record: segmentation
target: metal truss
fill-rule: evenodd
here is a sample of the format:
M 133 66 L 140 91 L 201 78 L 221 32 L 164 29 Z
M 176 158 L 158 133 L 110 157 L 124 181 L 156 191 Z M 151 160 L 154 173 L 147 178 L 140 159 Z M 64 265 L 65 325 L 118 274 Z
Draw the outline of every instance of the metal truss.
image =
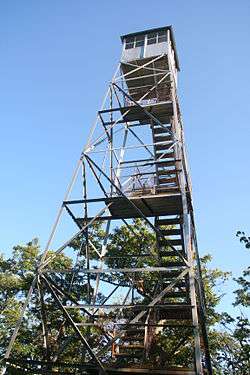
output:
M 187 163 L 182 123 L 176 85 L 176 73 L 171 62 L 171 42 L 169 37 L 168 53 L 132 64 L 121 61 L 109 86 L 102 105 L 79 160 L 57 217 L 28 294 L 5 355 L 5 367 L 3 374 L 13 369 L 18 373 L 52 373 L 134 372 L 150 372 L 150 364 L 154 361 L 154 372 L 174 374 L 212 374 L 205 322 L 205 303 L 193 213 L 190 180 Z M 39 297 L 41 314 L 41 333 L 44 355 L 41 359 L 27 358 L 20 361 L 11 355 L 27 308 L 34 293 Z M 121 226 L 125 227 L 128 234 L 134 238 L 138 245 L 128 253 L 122 248 L 126 241 L 112 254 L 111 235 Z M 61 359 L 67 348 L 76 337 L 84 355 L 84 361 L 66 363 Z M 60 317 L 60 326 L 55 338 L 50 330 L 47 303 L 52 300 L 57 307 Z M 173 364 L 176 354 L 187 347 L 194 353 L 189 369 L 179 363 Z M 151 234 L 152 241 L 146 251 L 140 248 L 141 234 L 135 223 L 139 221 Z M 72 258 L 72 267 L 57 269 L 54 262 L 58 255 L 65 253 Z M 161 337 L 170 342 L 171 350 L 167 352 L 161 344 Z M 102 235 L 97 244 L 93 234 L 97 228 L 102 229 Z M 80 286 L 84 292 L 80 297 L 73 294 L 74 286 Z M 57 352 L 53 352 L 51 341 L 56 342 Z M 62 283 L 65 278 L 70 281 L 70 288 Z M 63 222 L 65 215 L 70 221 Z M 172 340 L 178 334 L 179 340 Z M 79 244 L 72 249 L 74 243 Z

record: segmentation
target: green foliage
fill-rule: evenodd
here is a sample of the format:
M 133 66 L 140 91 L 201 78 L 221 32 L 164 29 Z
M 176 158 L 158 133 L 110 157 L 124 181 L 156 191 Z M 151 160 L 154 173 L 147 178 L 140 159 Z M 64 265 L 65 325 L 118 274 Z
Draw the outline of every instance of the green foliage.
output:
M 222 313 L 220 316 L 219 324 L 220 323 L 219 329 L 210 332 L 210 345 L 215 372 L 216 375 L 229 375 L 233 374 L 238 375 L 245 375 L 249 374 L 250 368 L 250 324 L 249 319 L 242 314 L 234 318 L 226 313 Z M 236 297 L 233 306 L 248 307 L 250 304 L 249 298 L 250 284 L 248 280 L 249 276 L 250 266 L 245 270 L 243 270 L 241 277 L 234 279 L 240 287 L 234 291 Z M 250 249 L 250 238 L 246 236 L 244 232 L 237 231 L 236 236 L 240 238 L 240 242 L 244 244 L 246 249 Z
M 211 349 L 216 348 L 215 353 L 212 357 L 215 369 L 217 370 L 216 374 L 225 375 L 235 374 L 240 375 L 248 374 L 250 363 L 250 324 L 248 319 L 242 316 L 237 316 L 235 319 L 228 316 L 226 321 L 230 324 L 224 323 L 225 331 L 215 330 L 210 338 L 210 345 Z
M 248 375 L 250 346 L 249 338 L 250 334 L 250 327 L 248 319 L 242 315 L 234 318 L 226 313 L 218 313 L 217 308 L 224 295 L 218 292 L 219 287 L 231 277 L 231 273 L 214 268 L 210 268 L 211 256 L 207 254 L 201 258 L 202 271 L 207 307 L 207 320 L 210 348 L 215 375 Z M 50 343 L 50 353 L 46 352 L 44 348 L 41 321 L 41 306 L 37 289 L 36 289 L 24 318 L 13 353 L 16 358 L 56 358 L 57 348 L 66 341 L 64 337 L 68 337 L 69 341 L 65 351 L 60 356 L 60 360 L 76 362 L 84 361 L 86 353 L 79 345 L 68 323 L 64 320 L 53 298 L 49 293 L 45 293 L 44 298 L 46 304 Z M 4 353 L 9 341 L 14 326 L 19 317 L 19 312 L 26 296 L 40 259 L 40 247 L 36 239 L 23 246 L 15 246 L 9 259 L 0 254 L 0 356 Z M 110 268 L 142 267 L 153 266 L 159 263 L 157 256 L 158 249 L 155 243 L 155 235 L 147 225 L 137 218 L 132 229 L 124 225 L 116 229 L 110 234 L 105 257 L 106 266 Z M 189 366 L 192 359 L 191 331 L 183 338 L 183 331 L 177 327 L 163 330 L 157 333 L 157 346 L 152 346 L 149 366 L 153 367 L 160 363 L 164 366 L 167 360 L 169 365 L 183 364 Z M 49 276 L 53 282 L 67 290 L 78 300 L 87 301 L 89 291 L 83 278 L 76 273 L 74 283 L 70 274 L 62 271 L 73 267 L 72 259 L 63 254 L 59 254 L 49 251 L 46 259 L 53 258 L 49 268 L 58 269 L 57 273 Z M 141 303 L 147 303 L 158 280 L 154 273 L 133 274 L 133 282 L 137 290 Z M 235 292 L 234 306 L 249 306 L 249 268 L 247 268 L 239 278 L 235 279 L 239 287 Z M 89 230 L 88 236 L 91 240 L 92 245 L 87 251 L 91 252 L 92 259 L 98 259 L 97 252 L 100 252 L 105 233 L 101 225 L 97 224 Z M 129 273 L 115 272 L 112 278 L 112 283 L 121 282 L 125 285 L 131 284 L 131 277 Z M 79 250 L 82 255 L 86 250 L 86 237 L 74 241 L 71 245 L 73 250 Z M 91 332 L 90 344 L 99 343 L 99 328 L 94 328 Z M 237 235 L 248 250 L 250 239 L 244 232 L 238 232 Z M 75 321 L 84 321 L 79 311 L 71 311 Z M 96 301 L 102 301 L 104 297 L 100 292 Z M 82 257 L 79 264 L 85 266 L 84 257 Z M 102 278 L 110 281 L 107 273 Z M 83 334 L 88 328 L 80 327 Z
M 33 240 L 33 241 L 24 246 L 14 246 L 11 258 L 5 259 L 1 254 L 0 261 L 0 333 L 0 355 L 4 352 L 9 341 L 12 332 L 19 317 L 21 307 L 33 279 L 35 269 L 39 250 L 37 240 Z M 33 345 L 31 345 L 31 340 L 35 337 L 32 330 L 33 325 L 32 323 L 28 324 L 28 318 L 31 314 L 29 310 L 26 314 L 19 336 L 20 340 L 14 349 L 21 355 L 29 350 L 31 354 L 33 350 Z
M 236 294 L 236 298 L 234 304 L 234 306 L 241 305 L 245 307 L 249 307 L 250 305 L 250 266 L 248 266 L 244 271 L 243 269 L 242 274 L 239 278 L 233 279 L 238 283 L 239 287 L 239 288 L 233 292 Z M 242 232 L 238 231 L 236 235 L 236 236 L 240 238 L 240 242 L 243 243 L 248 251 L 250 248 L 250 237 L 247 237 L 244 232 Z
M 222 299 L 225 294 L 218 294 L 218 287 L 226 282 L 229 278 L 231 274 L 230 272 L 226 272 L 221 270 L 217 268 L 212 268 L 214 269 L 209 268 L 209 264 L 212 259 L 212 255 L 206 255 L 202 257 L 201 256 L 202 276 L 205 291 L 206 301 L 207 325 L 211 326 L 221 321 L 221 314 L 217 312 L 216 308 L 217 308 Z
M 35 271 L 40 259 L 40 250 L 38 242 L 36 239 L 23 246 L 19 245 L 14 247 L 11 257 L 7 259 L 2 255 L 0 257 L 0 355 L 3 355 L 9 342 L 14 327 L 19 318 L 19 314 L 32 281 L 35 275 Z M 14 345 L 12 355 L 17 358 L 31 358 L 42 359 L 46 354 L 43 348 L 43 339 L 41 321 L 41 307 L 37 289 L 35 290 L 25 315 L 18 335 Z M 65 323 L 52 297 L 47 292 L 44 297 L 47 305 L 48 324 L 51 336 L 61 334 L 67 330 L 70 332 L 71 328 Z M 63 254 L 56 254 L 52 251 L 48 251 L 47 258 L 54 257 L 49 266 L 59 271 L 72 267 L 72 259 Z M 70 291 L 71 279 L 70 274 L 58 272 L 50 279 L 60 285 L 64 285 Z M 86 295 L 86 290 L 82 289 L 83 282 L 79 280 L 77 289 L 72 288 L 72 294 L 81 299 L 81 295 Z M 73 352 L 68 349 L 65 353 L 65 356 L 71 357 Z M 51 345 L 55 351 L 58 343 L 52 341 Z M 77 311 L 74 316 L 77 322 Z
M 108 256 L 105 260 L 108 267 L 113 268 L 130 268 L 135 267 L 142 268 L 148 266 L 154 266 L 157 262 L 157 253 L 155 243 L 155 236 L 145 223 L 141 219 L 136 219 L 132 228 L 132 230 L 125 225 L 115 229 L 114 232 L 110 236 L 110 241 L 107 248 L 107 252 Z M 156 276 L 148 273 L 146 278 L 139 273 L 135 273 L 133 281 L 137 286 L 137 290 L 145 294 L 147 291 L 152 289 L 152 284 L 155 280 Z M 115 273 L 112 277 L 112 281 L 119 281 L 130 286 L 131 280 L 131 275 L 127 273 Z M 152 258 L 147 256 L 152 253 Z

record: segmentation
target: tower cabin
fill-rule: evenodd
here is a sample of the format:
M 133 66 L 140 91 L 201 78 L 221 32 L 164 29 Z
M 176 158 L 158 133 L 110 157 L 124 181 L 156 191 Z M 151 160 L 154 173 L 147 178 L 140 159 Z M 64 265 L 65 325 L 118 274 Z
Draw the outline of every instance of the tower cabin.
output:
M 126 34 L 121 36 L 121 40 L 123 45 L 122 57 L 121 60 L 125 62 L 133 62 L 141 60 L 147 61 L 145 59 L 154 57 L 155 56 L 165 55 L 170 52 L 175 69 L 179 71 L 179 63 L 177 54 L 176 49 L 172 26 L 168 26 L 164 27 L 151 29 L 146 30 L 135 33 Z
M 179 63 L 175 45 L 174 35 L 171 26 L 167 26 L 160 28 L 146 30 L 136 33 L 129 34 L 121 36 L 123 46 L 121 60 L 121 66 L 127 86 L 127 92 L 130 98 L 126 97 L 124 103 L 124 107 L 133 106 L 136 102 L 143 106 L 153 106 L 152 111 L 162 123 L 168 123 L 169 117 L 173 115 L 171 101 L 171 83 L 170 70 L 174 77 L 175 87 L 177 84 L 177 73 L 179 70 Z M 127 121 L 140 120 L 142 123 L 144 119 L 139 119 L 137 116 L 138 114 L 136 110 L 131 110 L 126 118 Z M 143 65 L 143 69 L 136 70 L 135 68 Z

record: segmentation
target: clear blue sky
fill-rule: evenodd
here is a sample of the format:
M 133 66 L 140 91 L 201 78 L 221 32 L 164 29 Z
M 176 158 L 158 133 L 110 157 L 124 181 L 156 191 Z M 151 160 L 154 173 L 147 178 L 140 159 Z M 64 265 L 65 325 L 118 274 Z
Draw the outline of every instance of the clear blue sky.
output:
M 210 252 L 214 258 L 213 264 L 237 274 L 247 264 L 248 254 L 234 237 L 238 228 L 250 234 L 249 221 L 249 194 L 250 178 L 249 169 L 250 67 L 250 2 L 246 0 L 196 1 L 164 1 L 108 1 L 60 0 L 26 1 L 12 0 L 0 2 L 0 104 L 1 142 L 0 149 L 1 171 L 1 236 L 0 251 L 8 253 L 14 244 L 26 242 L 37 236 L 44 246 L 58 207 L 62 199 L 74 165 L 85 142 L 90 125 L 94 118 L 107 84 L 119 60 L 121 48 L 119 36 L 126 33 L 170 24 L 174 27 L 181 68 L 179 90 L 185 127 L 193 183 L 198 235 L 201 255 Z

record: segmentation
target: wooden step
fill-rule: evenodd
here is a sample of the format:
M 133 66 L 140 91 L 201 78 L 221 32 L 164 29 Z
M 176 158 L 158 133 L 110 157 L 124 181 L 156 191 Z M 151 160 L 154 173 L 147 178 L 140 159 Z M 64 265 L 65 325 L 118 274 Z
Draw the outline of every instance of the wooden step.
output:
M 186 297 L 187 293 L 186 291 L 175 291 L 177 292 L 172 292 L 166 293 L 164 297 L 169 298 L 177 298 Z
M 187 285 L 185 281 L 180 281 L 182 282 L 177 282 L 179 283 L 175 284 L 175 287 L 183 288 L 185 287 L 186 289 Z M 166 288 L 172 281 L 170 282 L 169 280 L 169 283 L 165 283 L 165 282 L 162 284 L 163 288 Z M 172 280 L 174 281 L 175 279 Z
M 137 349 L 141 350 L 139 349 L 144 349 L 144 345 L 136 344 L 119 344 L 119 346 L 118 344 L 119 348 L 133 349 L 137 350 Z
M 175 175 L 180 172 L 182 171 L 178 169 L 161 169 L 163 170 L 158 170 L 157 172 L 157 176 L 161 176 L 172 175 L 174 174 Z
M 162 275 L 162 279 L 164 282 L 164 278 L 169 279 L 175 278 L 179 276 L 180 274 L 180 270 L 176 271 L 178 270 L 174 271 L 176 270 L 170 270 L 172 271 L 167 271 L 163 274 Z
M 176 217 L 178 218 L 174 218 L 158 219 L 156 220 L 156 224 L 157 226 L 161 226 L 166 225 L 166 226 L 171 225 L 180 224 L 181 220 L 181 218 L 180 218 Z
M 114 353 L 113 355 L 116 357 L 132 358 L 141 358 L 143 354 L 143 353 L 138 354 L 140 353 Z
M 159 251 L 159 255 L 162 257 L 171 257 L 178 256 L 175 251 Z M 177 250 L 178 254 L 183 255 L 181 256 L 185 256 L 185 252 L 182 250 Z
M 161 156 L 161 159 L 158 161 L 155 162 L 161 163 L 159 162 L 163 163 L 163 160 L 167 159 L 171 159 L 175 158 L 175 154 L 174 151 L 171 150 L 170 152 L 158 153 L 155 154 L 155 156 L 158 160 Z
M 153 136 L 154 143 L 168 141 L 172 141 L 173 143 L 173 137 L 170 135 L 162 135 L 158 136 Z
M 155 148 L 157 151 L 162 150 L 168 150 L 173 144 L 173 142 L 168 142 L 170 143 L 160 144 L 155 144 Z
M 136 341 L 143 342 L 144 340 L 144 335 L 140 337 L 136 336 L 137 337 L 133 336 L 128 335 L 130 336 L 125 335 L 127 336 L 123 336 L 123 341 Z
M 165 261 L 167 262 L 163 262 L 164 267 L 176 267 L 183 266 L 186 264 L 182 261 Z
M 183 246 L 183 242 L 182 239 L 169 239 L 165 241 L 164 240 L 160 240 L 159 242 L 161 246 L 163 245 L 167 246 L 169 244 L 173 246 Z
M 168 268 L 169 267 L 174 267 L 185 266 L 185 264 L 181 257 L 177 255 L 181 255 L 183 254 L 183 250 L 181 248 L 180 250 L 176 250 L 176 251 L 178 254 L 176 254 L 173 256 L 169 258 L 167 258 L 163 255 L 161 258 L 161 266 L 164 267 Z
M 179 229 L 161 229 L 161 233 L 165 236 L 178 235 L 182 234 L 181 233 L 181 230 Z
M 166 127 L 162 128 L 164 127 L 158 127 L 154 126 L 152 130 L 154 134 L 165 134 L 165 133 L 169 134 L 169 130 L 171 130 L 171 126 Z
M 169 291 L 170 294 L 182 293 L 184 295 L 180 295 L 179 297 L 186 296 L 186 293 L 188 289 L 188 285 L 184 282 L 186 281 L 182 281 L 177 284 L 175 284 L 175 286 L 172 290 Z M 169 287 L 170 285 L 170 283 L 166 283 L 162 284 L 163 288 Z M 166 308 L 160 307 L 158 308 L 161 308 L 163 310 Z M 172 282 L 176 281 L 173 278 Z M 176 288 L 180 288 L 178 289 Z
M 122 330 L 123 331 L 124 331 L 128 333 L 135 333 L 139 334 L 138 333 L 142 334 L 144 332 L 144 328 L 142 327 L 136 327 L 134 328 L 130 328 Z
M 187 320 L 192 321 L 192 306 L 190 305 L 184 305 L 185 304 L 178 306 L 177 304 L 175 308 L 171 308 L 161 309 L 159 312 L 160 317 L 161 319 L 174 320 Z
M 197 373 L 196 371 L 192 369 L 186 368 L 176 367 L 178 368 L 166 368 L 168 369 L 164 370 L 164 373 L 160 371 L 157 374 L 157 370 L 154 375 L 174 375 L 197 375 Z M 150 374 L 149 373 L 149 372 L 145 372 L 144 375 Z M 204 375 L 206 375 L 209 373 L 204 373 Z M 136 371 L 135 372 L 136 374 Z
M 176 193 L 180 193 L 180 188 L 176 185 L 159 185 L 156 187 L 157 193 L 172 193 L 170 194 Z
M 177 183 L 177 178 L 175 177 L 171 178 L 163 178 L 158 180 L 158 184 L 160 185 L 170 183 Z
M 174 167 L 175 167 L 175 160 L 168 160 L 168 161 L 164 159 L 165 160 L 161 159 L 160 160 L 155 162 L 156 163 L 152 163 L 152 164 L 156 164 L 157 168 L 158 167 L 158 171 L 165 170 L 163 169 L 159 169 L 159 168 Z

